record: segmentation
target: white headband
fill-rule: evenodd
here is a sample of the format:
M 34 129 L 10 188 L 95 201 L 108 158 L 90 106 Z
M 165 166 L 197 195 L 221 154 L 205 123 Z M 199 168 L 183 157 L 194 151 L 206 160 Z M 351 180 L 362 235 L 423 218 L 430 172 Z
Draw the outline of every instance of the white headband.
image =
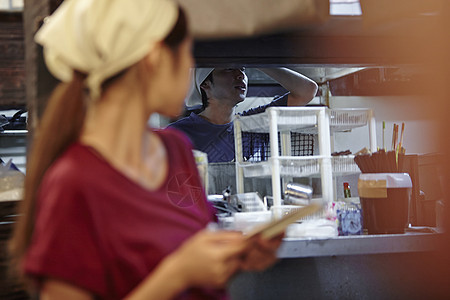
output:
M 156 43 L 164 39 L 174 26 L 178 16 L 178 7 L 174 2 L 166 0 L 65 0 L 36 34 L 35 41 L 44 47 L 44 55 L 46 64 L 49 70 L 55 77 L 64 82 L 72 80 L 73 71 L 77 70 L 87 74 L 86 85 L 90 91 L 91 98 L 96 100 L 101 94 L 101 84 L 107 79 L 130 66 L 136 63 L 148 54 Z
M 200 86 L 214 69 L 215 68 L 193 68 L 195 69 L 191 69 L 191 86 L 187 97 L 185 101 L 187 107 L 191 107 L 199 105 L 203 104 L 202 103 L 201 89 Z

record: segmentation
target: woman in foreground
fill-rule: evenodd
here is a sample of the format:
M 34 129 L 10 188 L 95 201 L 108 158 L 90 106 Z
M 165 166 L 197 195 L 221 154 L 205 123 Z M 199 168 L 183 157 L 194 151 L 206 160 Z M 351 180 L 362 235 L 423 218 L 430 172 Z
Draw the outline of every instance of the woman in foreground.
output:
M 191 43 L 183 12 L 170 0 L 66 0 L 37 33 L 36 41 L 43 46 L 47 68 L 62 82 L 53 93 L 34 139 L 27 168 L 24 199 L 21 204 L 21 214 L 11 244 L 11 253 L 24 275 L 35 283 L 41 299 L 226 299 L 224 287 L 232 275 L 241 270 L 262 270 L 275 262 L 275 252 L 281 242 L 281 236 L 271 241 L 256 240 L 248 241 L 238 232 L 211 232 L 203 228 L 214 219 L 214 211 L 206 201 L 188 140 L 176 130 L 159 130 L 148 128 L 147 121 L 154 112 L 173 118 L 180 113 L 189 84 L 189 70 L 192 66 Z

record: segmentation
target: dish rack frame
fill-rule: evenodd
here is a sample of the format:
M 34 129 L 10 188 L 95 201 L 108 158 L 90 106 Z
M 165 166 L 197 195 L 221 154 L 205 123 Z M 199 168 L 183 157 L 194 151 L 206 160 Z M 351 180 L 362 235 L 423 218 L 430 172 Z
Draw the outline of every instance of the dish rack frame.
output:
M 282 181 L 290 180 L 294 177 L 304 177 L 320 175 L 322 188 L 322 202 L 329 202 L 334 201 L 333 175 L 359 173 L 359 169 L 354 162 L 353 155 L 331 157 L 331 134 L 335 132 L 346 131 L 359 127 L 368 126 L 370 150 L 374 153 L 377 149 L 376 136 L 376 124 L 374 114 L 371 109 L 359 108 L 330 109 L 326 107 L 270 107 L 263 113 L 247 116 L 236 116 L 234 123 L 236 174 L 236 181 L 237 193 L 244 193 L 244 177 L 271 177 L 273 203 L 274 207 L 281 206 Z M 271 154 L 267 161 L 257 162 L 243 161 L 242 131 L 250 132 L 269 133 L 270 148 Z M 290 132 L 318 134 L 319 154 L 311 156 L 292 156 L 290 146 Z M 279 140 L 278 133 L 280 134 L 281 155 L 279 151 Z

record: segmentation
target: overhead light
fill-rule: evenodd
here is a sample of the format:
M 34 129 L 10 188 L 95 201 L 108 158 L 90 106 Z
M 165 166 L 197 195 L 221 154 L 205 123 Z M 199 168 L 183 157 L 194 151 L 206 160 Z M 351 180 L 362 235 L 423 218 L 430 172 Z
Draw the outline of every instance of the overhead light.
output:
M 330 0 L 330 15 L 362 15 L 362 12 L 359 0 Z

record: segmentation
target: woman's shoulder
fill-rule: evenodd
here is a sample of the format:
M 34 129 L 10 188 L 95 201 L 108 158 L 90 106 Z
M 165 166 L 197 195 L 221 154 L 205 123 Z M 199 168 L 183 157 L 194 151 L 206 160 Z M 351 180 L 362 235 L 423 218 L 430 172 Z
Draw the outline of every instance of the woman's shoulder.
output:
M 74 143 L 67 148 L 53 163 L 46 172 L 44 179 L 53 183 L 57 183 L 63 185 L 70 185 L 81 180 L 85 177 L 88 166 L 90 170 L 95 169 L 92 165 L 96 163 L 95 155 L 85 146 L 79 143 Z

